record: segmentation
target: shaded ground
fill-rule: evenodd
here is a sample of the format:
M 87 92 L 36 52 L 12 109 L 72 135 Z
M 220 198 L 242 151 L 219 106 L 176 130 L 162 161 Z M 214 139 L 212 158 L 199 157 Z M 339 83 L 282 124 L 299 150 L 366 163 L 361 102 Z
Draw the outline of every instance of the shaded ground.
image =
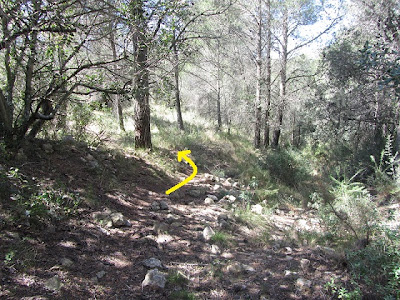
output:
M 194 294 L 200 299 L 330 299 L 324 288 L 325 283 L 336 277 L 346 280 L 346 275 L 340 261 L 315 246 L 299 246 L 288 242 L 288 233 L 292 232 L 297 220 L 302 219 L 303 211 L 282 209 L 267 217 L 271 222 L 269 237 L 263 241 L 254 238 L 258 230 L 247 226 L 219 204 L 205 205 L 204 200 L 207 194 L 226 194 L 237 195 L 240 191 L 216 182 L 207 182 L 200 174 L 188 185 L 167 197 L 164 192 L 179 181 L 179 176 L 171 178 L 150 163 L 136 157 L 89 149 L 80 145 L 53 144 L 54 152 L 45 153 L 39 143 L 30 145 L 26 152 L 28 158 L 18 162 L 0 162 L 5 171 L 16 166 L 30 184 L 41 182 L 51 186 L 61 186 L 70 193 L 78 194 L 85 200 L 73 217 L 33 224 L 28 220 L 19 219 L 14 221 L 7 215 L 14 195 L 22 191 L 11 184 L 6 186 L 10 191 L 3 193 L 0 211 L 4 220 L 0 234 L 0 299 L 177 299 L 176 290 L 185 290 Z M 142 289 L 141 284 L 147 271 L 142 262 L 149 257 L 159 258 L 168 270 L 179 270 L 189 281 L 183 285 L 170 281 L 163 290 Z M 131 223 L 131 227 L 109 228 L 95 220 L 92 213 L 106 211 L 123 213 Z M 221 241 L 205 242 L 201 231 L 208 225 L 226 235 Z M 155 210 L 150 207 L 153 202 L 165 200 L 169 206 L 169 210 Z M 62 287 L 53 289 L 48 287 L 48 280 L 57 276 Z M 211 250 L 211 243 L 219 244 L 220 252 Z M 312 281 L 310 285 L 303 286 L 299 279 Z M 191 172 L 188 166 L 185 174 L 179 174 L 182 178 Z M 220 220 L 222 215 L 227 222 L 222 226 Z M 221 190 L 215 191 L 215 185 L 222 185 Z M 67 258 L 73 263 L 65 263 Z M 98 163 L 93 165 L 92 158 Z

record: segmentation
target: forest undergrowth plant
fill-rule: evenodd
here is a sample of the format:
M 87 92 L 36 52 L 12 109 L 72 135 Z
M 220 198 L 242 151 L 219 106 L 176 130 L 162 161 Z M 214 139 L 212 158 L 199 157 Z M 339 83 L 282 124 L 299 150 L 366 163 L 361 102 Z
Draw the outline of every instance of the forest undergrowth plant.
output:
M 316 202 L 318 207 L 319 215 L 328 230 L 341 241 L 348 242 L 352 242 L 361 243 L 365 245 L 368 244 L 373 234 L 379 223 L 379 218 L 376 205 L 368 191 L 361 182 L 351 182 L 354 178 L 339 180 L 333 178 L 333 187 L 329 193 L 333 196 L 328 199 L 324 199 Z
M 400 172 L 396 169 L 400 162 L 398 152 L 394 152 L 393 147 L 393 138 L 389 135 L 386 139 L 385 148 L 382 150 L 378 162 L 375 157 L 371 155 L 370 157 L 373 164 L 373 169 L 374 173 L 372 178 L 370 178 L 371 185 L 377 188 L 378 192 L 388 192 L 392 194 L 400 193 L 400 186 L 399 188 L 400 178 Z
M 380 240 L 374 240 L 371 244 L 364 248 L 357 250 L 347 252 L 347 259 L 350 271 L 354 280 L 365 286 L 363 290 L 375 295 L 375 297 L 382 299 L 400 299 L 400 251 L 399 247 L 400 241 L 400 237 L 398 236 L 393 240 L 384 239 Z

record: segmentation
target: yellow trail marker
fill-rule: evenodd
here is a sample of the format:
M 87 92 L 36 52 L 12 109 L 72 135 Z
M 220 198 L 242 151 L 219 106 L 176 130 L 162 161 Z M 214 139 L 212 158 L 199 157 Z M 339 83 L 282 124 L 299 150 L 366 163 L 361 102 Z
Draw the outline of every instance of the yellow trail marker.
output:
M 180 188 L 186 184 L 196 176 L 197 172 L 197 167 L 192 160 L 188 157 L 187 156 L 192 152 L 189 150 L 186 150 L 182 151 L 178 151 L 177 158 L 178 162 L 182 161 L 182 158 L 188 162 L 191 166 L 193 168 L 193 172 L 189 177 L 184 180 L 166 191 L 167 196 L 168 195 L 176 190 Z

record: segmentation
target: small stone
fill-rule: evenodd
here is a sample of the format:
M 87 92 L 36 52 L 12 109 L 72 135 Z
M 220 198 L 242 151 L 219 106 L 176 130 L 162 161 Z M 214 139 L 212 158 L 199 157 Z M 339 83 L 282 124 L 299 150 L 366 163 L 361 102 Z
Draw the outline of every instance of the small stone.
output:
M 256 270 L 252 267 L 248 265 L 244 264 L 242 264 L 242 268 L 245 272 L 250 273 L 254 273 L 255 271 Z
M 237 199 L 235 196 L 231 195 L 227 195 L 228 202 L 229 201 L 232 203 L 236 201 Z
M 234 182 L 232 185 L 233 188 L 238 189 L 240 188 L 240 186 L 238 182 Z
M 177 216 L 172 214 L 168 214 L 165 221 L 170 224 L 178 220 L 180 218 Z
M 159 244 L 166 244 L 174 240 L 174 239 L 171 235 L 165 234 L 159 234 L 156 239 L 156 242 Z
M 214 200 L 208 197 L 204 200 L 204 204 L 209 205 L 210 205 L 214 204 Z
M 209 241 L 215 234 L 214 230 L 209 226 L 206 226 L 203 231 L 203 237 L 205 241 Z
M 145 276 L 145 278 L 142 283 L 142 288 L 147 287 L 147 286 L 151 288 L 157 288 L 164 289 L 166 283 L 166 279 L 165 275 L 158 271 L 160 270 L 156 269 L 151 269 L 153 270 L 149 270 Z
M 223 183 L 223 186 L 228 188 L 232 186 L 232 184 L 229 180 L 228 178 L 227 181 L 226 179 Z
M 161 210 L 169 210 L 169 207 L 166 201 L 160 201 L 159 205 Z
M 222 253 L 221 252 L 220 248 L 216 245 L 212 244 L 214 245 L 211 245 L 211 253 L 214 254 L 218 255 Z
M 103 278 L 106 274 L 106 272 L 102 270 L 103 271 L 100 271 L 96 273 L 96 277 L 99 279 Z
M 214 190 L 212 191 L 219 191 L 221 189 L 221 185 L 215 184 L 217 185 L 214 185 L 212 189 Z
M 207 195 L 207 198 L 209 198 L 213 200 L 215 202 L 219 201 L 218 200 L 218 197 L 214 195 Z
M 261 215 L 263 212 L 263 207 L 259 204 L 255 204 L 257 205 L 252 205 L 251 207 L 251 211 L 257 214 Z
M 121 214 L 123 213 L 112 213 L 110 216 L 112 223 L 113 226 L 116 227 L 121 227 L 130 225 L 130 222 Z
M 61 265 L 68 268 L 69 266 L 70 268 L 73 264 L 73 261 L 71 259 L 67 258 L 62 258 L 61 261 Z
M 160 260 L 153 257 L 148 259 L 147 259 L 142 262 L 144 266 L 150 269 L 159 268 L 163 268 L 163 266 Z
M 160 203 L 157 201 L 153 201 L 151 204 L 151 209 L 155 211 L 160 210 Z
M 292 271 L 288 270 L 285 270 L 284 272 L 284 276 L 287 277 L 293 274 Z
M 243 269 L 242 270 L 242 266 L 241 264 L 237 262 L 232 262 L 234 263 L 230 263 L 226 268 L 226 270 L 228 273 L 235 274 L 241 273 Z
M 215 181 L 215 179 L 213 175 L 211 174 L 205 173 L 203 176 L 204 179 L 202 180 L 206 183 L 213 183 L 211 182 Z
M 302 278 L 298 278 L 296 281 L 296 287 L 300 290 L 305 290 L 310 288 L 312 284 L 311 280 L 309 280 Z
M 290 247 L 285 247 L 284 251 L 285 249 L 285 254 L 292 254 L 293 252 L 292 248 Z
M 63 285 L 61 281 L 58 277 L 59 276 L 55 276 L 49 279 L 45 282 L 45 287 L 50 290 L 55 291 L 59 291 Z

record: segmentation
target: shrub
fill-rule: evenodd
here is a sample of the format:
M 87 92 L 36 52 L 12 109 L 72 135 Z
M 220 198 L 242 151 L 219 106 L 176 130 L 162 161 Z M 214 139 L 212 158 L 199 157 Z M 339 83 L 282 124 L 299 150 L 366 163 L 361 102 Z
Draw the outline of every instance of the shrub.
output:
M 297 187 L 301 184 L 310 179 L 310 176 L 305 164 L 299 156 L 294 151 L 288 150 L 274 150 L 268 152 L 267 155 L 263 158 L 262 163 L 263 169 L 269 170 L 270 177 L 276 179 L 280 183 L 284 184 L 290 187 Z
M 359 241 L 364 240 L 368 241 L 374 230 L 378 224 L 378 217 L 377 208 L 366 188 L 360 183 L 345 179 L 341 180 L 334 179 L 334 185 L 331 191 L 333 198 L 320 200 L 318 207 L 319 214 L 323 222 L 330 232 L 339 237 L 346 237 L 350 234 L 355 239 Z
M 400 250 L 396 244 L 389 243 L 383 240 L 375 241 L 366 247 L 356 251 L 349 251 L 347 254 L 349 268 L 354 279 L 365 285 L 369 293 L 374 294 L 377 298 L 384 299 L 400 299 Z

